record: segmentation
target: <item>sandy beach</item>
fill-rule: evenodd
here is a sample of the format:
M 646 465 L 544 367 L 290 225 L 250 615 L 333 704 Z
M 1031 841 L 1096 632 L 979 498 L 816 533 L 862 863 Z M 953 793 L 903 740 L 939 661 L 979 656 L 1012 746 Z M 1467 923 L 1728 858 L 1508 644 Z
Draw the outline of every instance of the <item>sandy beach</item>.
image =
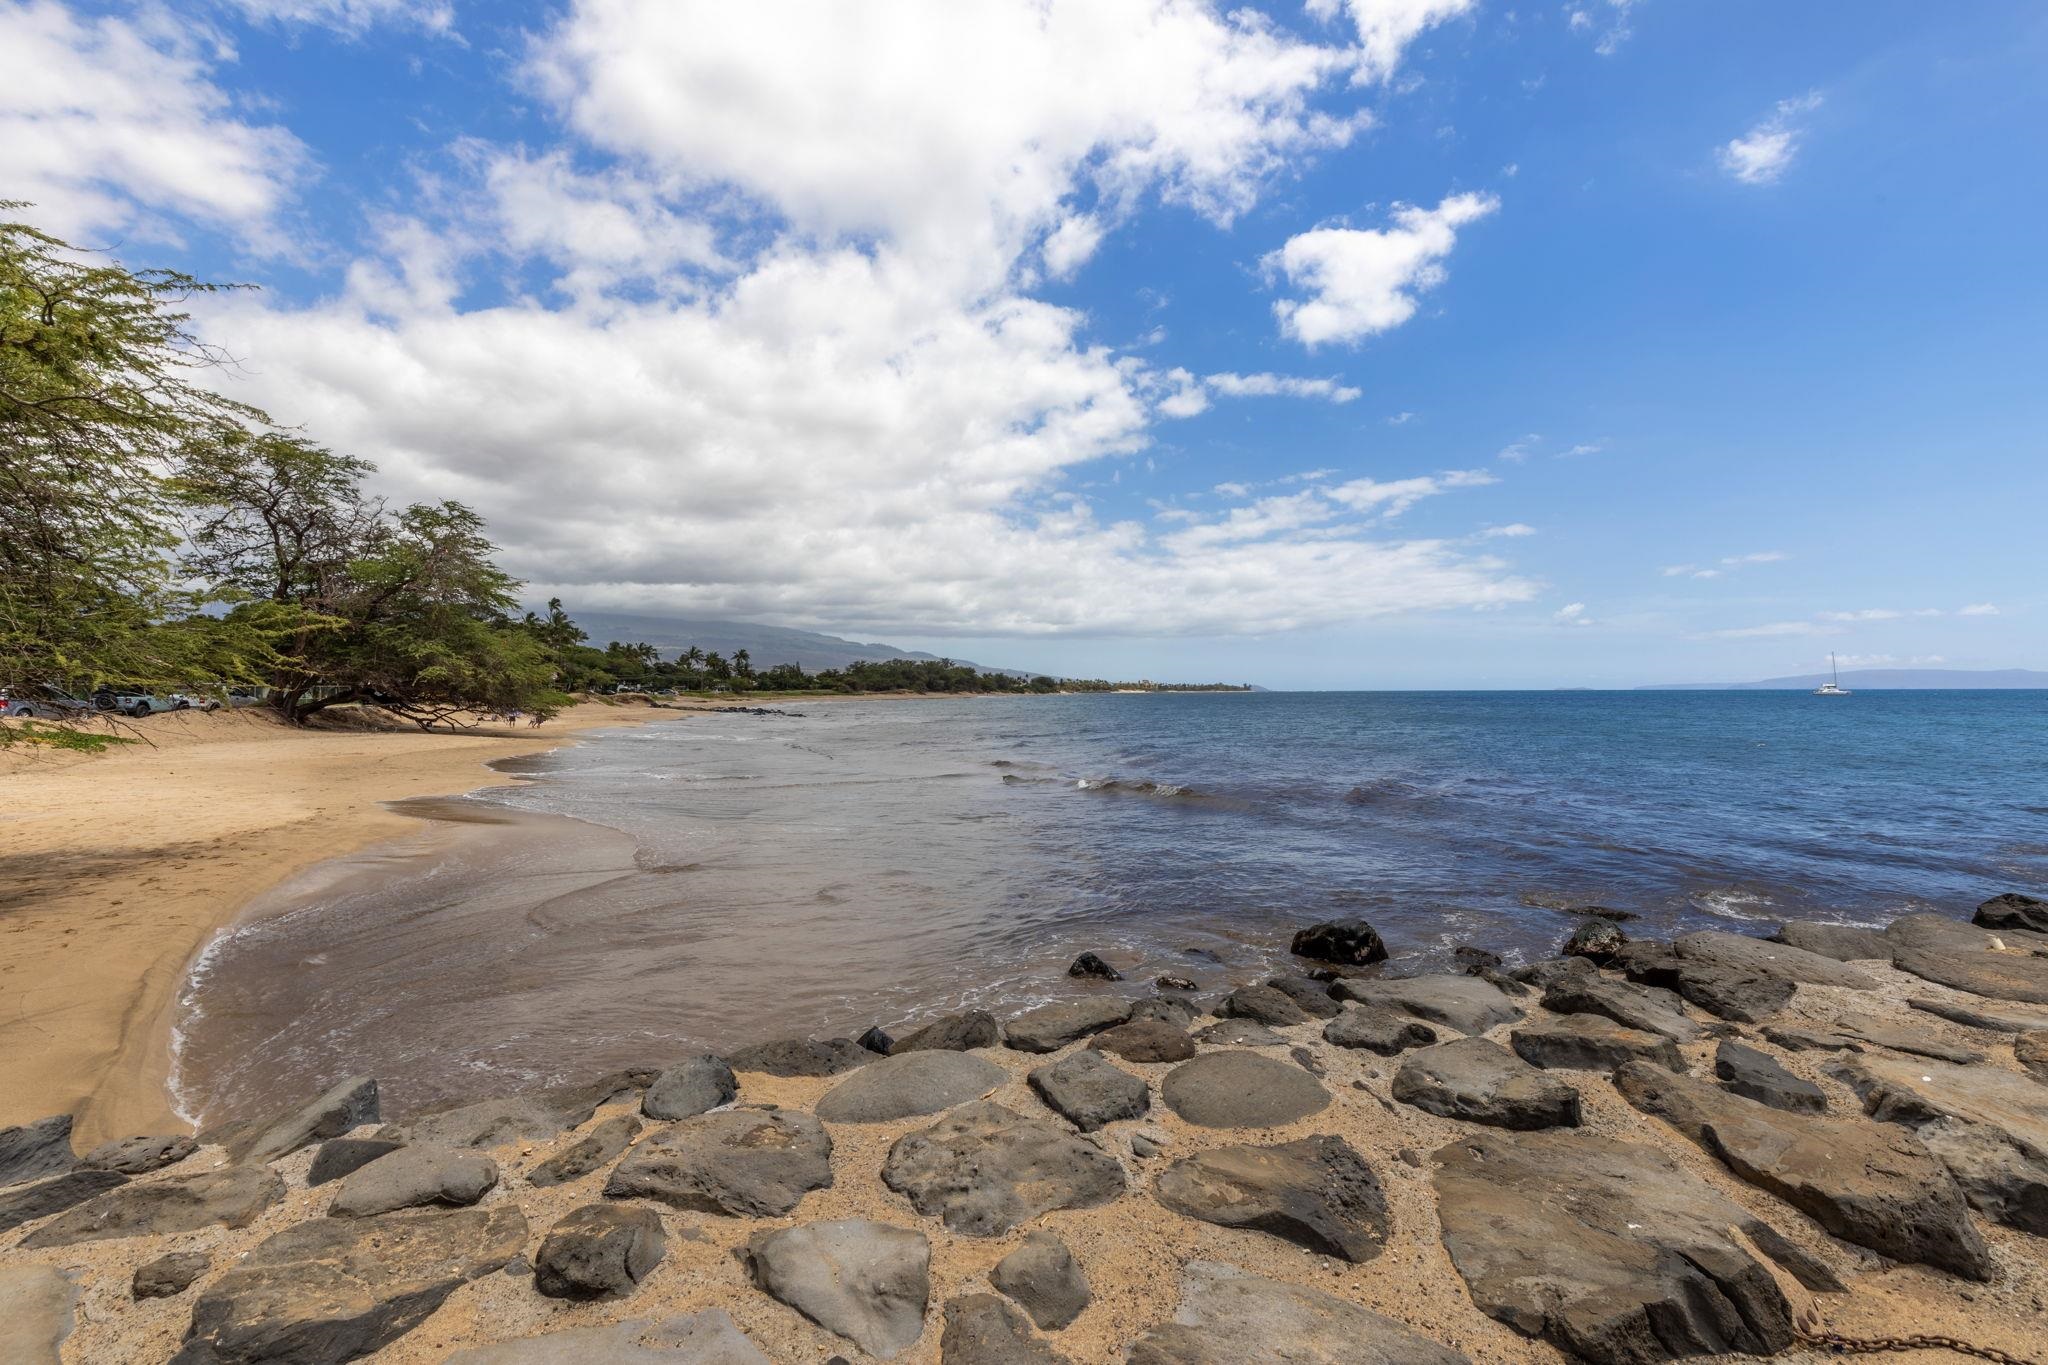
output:
M 294 730 L 261 713 L 171 713 L 134 722 L 131 735 L 145 741 L 86 756 L 19 746 L 0 753 L 0 945 L 0 1126 L 70 1111 L 81 1142 L 179 1127 L 166 1093 L 171 1009 L 188 964 L 213 933 L 262 892 L 318 863 L 422 828 L 382 803 L 405 798 L 454 794 L 512 780 L 485 768 L 491 761 L 542 751 L 592 728 L 678 719 L 679 712 L 585 702 L 537 729 L 503 726 L 432 735 L 414 730 Z

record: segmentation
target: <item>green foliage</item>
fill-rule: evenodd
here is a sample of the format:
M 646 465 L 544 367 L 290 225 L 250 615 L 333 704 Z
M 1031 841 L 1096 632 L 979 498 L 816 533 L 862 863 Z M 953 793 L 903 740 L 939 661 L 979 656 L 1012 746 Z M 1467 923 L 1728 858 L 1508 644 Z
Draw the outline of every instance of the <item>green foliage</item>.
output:
M 110 747 L 138 743 L 135 738 L 109 733 L 84 730 L 68 726 L 57 726 L 28 721 L 16 726 L 7 728 L 13 742 L 50 748 L 55 750 L 97 754 Z

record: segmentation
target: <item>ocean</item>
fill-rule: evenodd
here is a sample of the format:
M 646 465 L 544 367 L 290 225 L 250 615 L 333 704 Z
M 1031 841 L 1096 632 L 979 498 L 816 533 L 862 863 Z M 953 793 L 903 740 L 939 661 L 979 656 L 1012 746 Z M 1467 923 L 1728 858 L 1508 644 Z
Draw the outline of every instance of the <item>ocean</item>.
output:
M 577 746 L 500 766 L 523 782 L 413 809 L 430 819 L 419 838 L 334 864 L 280 891 L 206 949 L 185 992 L 177 1033 L 176 1095 L 186 1114 L 212 1122 L 251 1114 L 351 1073 L 378 1075 L 392 1113 L 792 1034 L 843 1035 L 970 1005 L 1008 1012 L 1084 989 L 1062 975 L 1073 955 L 1094 949 L 1124 970 L 1133 994 L 1165 971 L 1223 989 L 1285 964 L 1291 931 L 1318 919 L 1363 914 L 1389 942 L 1396 971 L 1442 969 L 1466 943 L 1521 960 L 1551 955 L 1579 921 L 1554 907 L 1591 902 L 1638 914 L 1630 934 L 1662 936 L 1706 925 L 1760 934 L 1786 918 L 1872 926 L 1925 909 L 1962 916 L 1995 892 L 2048 888 L 2048 692 L 1863 692 L 1841 699 L 1772 692 L 1336 693 L 1170 694 L 774 703 L 791 715 L 716 714 L 592 735 Z

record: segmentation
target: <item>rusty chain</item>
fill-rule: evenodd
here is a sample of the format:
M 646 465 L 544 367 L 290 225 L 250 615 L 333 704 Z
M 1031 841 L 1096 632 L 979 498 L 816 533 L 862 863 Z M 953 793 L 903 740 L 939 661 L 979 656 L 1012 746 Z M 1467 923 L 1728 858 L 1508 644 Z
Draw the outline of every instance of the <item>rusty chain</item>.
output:
M 1919 1335 L 1900 1337 L 1854 1338 L 1827 1331 L 1811 1331 L 1795 1326 L 1794 1335 L 1802 1342 L 1831 1349 L 1839 1353 L 1866 1354 L 1939 1349 L 1995 1362 L 1999 1365 L 2039 1365 L 1996 1348 L 1974 1345 L 1952 1337 L 1937 1335 Z

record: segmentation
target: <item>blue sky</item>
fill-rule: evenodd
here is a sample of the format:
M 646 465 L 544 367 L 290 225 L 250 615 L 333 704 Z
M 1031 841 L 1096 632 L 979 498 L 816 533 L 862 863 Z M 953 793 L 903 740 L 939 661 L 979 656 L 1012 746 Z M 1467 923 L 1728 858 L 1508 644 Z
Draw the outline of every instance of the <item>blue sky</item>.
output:
M 0 196 L 36 201 L 33 219 L 124 258 L 263 286 L 201 310 L 204 332 L 246 362 L 218 382 L 325 441 L 375 459 L 393 497 L 462 497 L 490 517 L 514 571 L 574 605 L 753 617 L 1070 673 L 1241 678 L 1282 686 L 1556 686 L 1751 677 L 1850 666 L 2047 667 L 2047 281 L 2038 246 L 2048 205 L 2048 12 L 2026 2 L 1957 6 L 1347 0 L 1226 12 L 1188 0 L 994 0 L 778 7 L 597 0 L 547 6 L 394 0 L 243 0 L 119 6 L 0 0 Z

